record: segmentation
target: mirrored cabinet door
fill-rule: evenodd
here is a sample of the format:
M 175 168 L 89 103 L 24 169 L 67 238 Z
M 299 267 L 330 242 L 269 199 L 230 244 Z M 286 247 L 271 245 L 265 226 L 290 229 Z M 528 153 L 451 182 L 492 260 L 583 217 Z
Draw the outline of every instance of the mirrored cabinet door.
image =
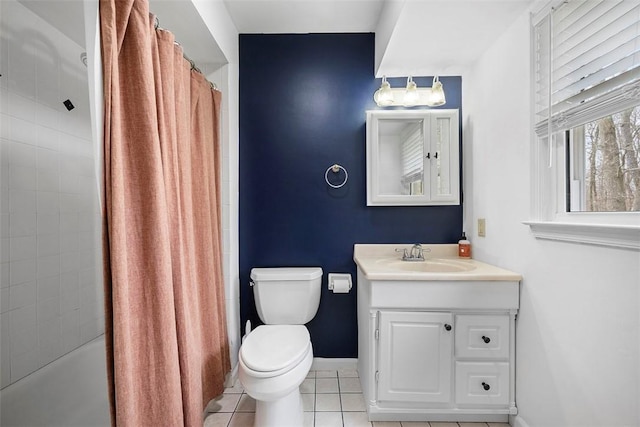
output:
M 459 178 L 459 147 L 457 143 L 458 128 L 457 111 L 455 111 L 456 114 L 449 113 L 433 114 L 431 118 L 431 169 L 431 200 L 444 202 L 449 201 L 457 201 L 459 194 L 459 188 L 458 184 Z
M 367 112 L 367 205 L 381 205 L 438 205 L 459 204 L 459 173 L 458 110 L 376 110 Z

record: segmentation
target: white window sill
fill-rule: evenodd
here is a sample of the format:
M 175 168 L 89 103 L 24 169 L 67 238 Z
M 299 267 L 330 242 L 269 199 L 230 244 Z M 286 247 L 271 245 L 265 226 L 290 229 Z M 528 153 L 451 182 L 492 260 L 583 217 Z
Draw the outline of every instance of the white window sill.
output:
M 543 239 L 578 243 L 636 250 L 640 250 L 640 226 L 634 225 L 622 225 L 575 223 L 548 221 L 527 221 L 523 223 L 529 225 L 534 236 L 539 239 Z

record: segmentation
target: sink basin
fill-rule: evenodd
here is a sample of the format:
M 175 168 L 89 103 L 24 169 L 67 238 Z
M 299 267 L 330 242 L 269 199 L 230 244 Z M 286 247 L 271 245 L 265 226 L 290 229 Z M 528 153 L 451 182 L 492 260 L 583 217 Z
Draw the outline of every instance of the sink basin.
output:
M 476 268 L 474 265 L 461 261 L 446 259 L 428 259 L 424 261 L 404 261 L 396 259 L 383 259 L 376 262 L 387 268 L 398 271 L 415 272 L 440 273 L 449 273 L 464 272 L 473 270 Z

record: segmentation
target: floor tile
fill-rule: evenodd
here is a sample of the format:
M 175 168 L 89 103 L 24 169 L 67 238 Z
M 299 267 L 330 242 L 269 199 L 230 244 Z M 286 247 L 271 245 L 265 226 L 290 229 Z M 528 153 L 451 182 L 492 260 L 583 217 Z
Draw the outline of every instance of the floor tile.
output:
M 233 414 L 231 413 L 211 413 L 204 419 L 204 427 L 227 427 L 230 420 Z
M 242 395 L 240 394 L 223 394 L 223 395 L 210 401 L 205 409 L 206 412 L 233 412 L 235 409 Z
M 316 393 L 339 393 L 338 382 L 338 378 L 316 378 L 315 382 L 316 384 L 316 390 L 315 388 Z
M 316 394 L 316 412 L 323 411 L 321 412 L 329 411 L 327 412 L 341 411 L 340 400 L 340 394 Z
M 355 392 L 358 393 L 362 393 L 362 390 L 359 378 L 341 377 L 339 380 L 340 393 L 351 393 Z
M 236 409 L 236 412 L 255 412 L 256 406 L 256 401 L 250 396 L 244 393 L 241 397 Z
M 343 427 L 342 416 L 342 412 L 315 412 L 315 427 Z
M 231 419 L 231 422 L 229 423 L 229 427 L 253 427 L 254 423 L 255 413 L 235 413 Z
M 244 392 L 243 386 L 242 385 L 239 380 L 236 380 L 236 381 L 233 387 L 225 388 L 224 393 L 227 394 L 231 394 L 238 393 L 240 394 Z
M 315 393 L 316 379 L 305 379 L 300 386 L 300 393 Z
M 354 369 L 353 370 L 347 369 L 340 369 L 342 370 L 338 370 L 338 376 L 341 377 L 347 378 L 348 377 L 359 377 L 358 371 Z
M 304 414 L 303 425 L 294 427 L 510 427 L 509 423 L 437 422 L 411 422 L 383 421 L 370 422 L 367 415 L 365 402 L 357 370 L 324 371 L 310 371 L 300 387 L 301 396 Z M 255 419 L 256 402 L 244 390 L 240 382 L 236 381 L 233 387 L 226 388 L 223 395 L 209 402 L 205 409 L 208 413 L 204 419 L 203 427 L 253 427 Z
M 343 412 L 343 417 L 344 427 L 371 427 L 372 425 L 367 416 L 366 412 Z
M 351 411 L 360 412 L 366 410 L 364 401 L 363 394 L 357 394 L 342 394 L 341 399 L 342 411 L 345 412 L 353 412 Z
M 332 378 L 337 377 L 337 371 L 335 370 L 319 370 L 317 371 L 316 372 L 316 378 Z
M 315 409 L 315 395 L 313 394 L 301 394 L 303 406 L 303 411 L 308 412 L 313 412 Z
M 303 427 L 314 427 L 314 419 L 315 415 L 314 412 L 306 412 L 302 415 L 304 416 L 303 421 Z

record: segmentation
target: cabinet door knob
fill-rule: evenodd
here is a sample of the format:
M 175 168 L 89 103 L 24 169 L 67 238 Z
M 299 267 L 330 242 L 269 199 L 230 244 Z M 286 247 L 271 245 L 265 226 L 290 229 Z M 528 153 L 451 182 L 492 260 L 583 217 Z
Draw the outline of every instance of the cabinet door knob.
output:
M 485 336 L 482 336 L 482 340 L 486 343 L 489 343 L 491 341 L 489 337 Z
M 446 331 L 450 331 L 452 328 L 453 327 L 449 324 L 445 324 L 444 327 Z
M 485 391 L 491 390 L 490 389 L 490 385 L 484 382 L 481 383 L 481 384 Z

